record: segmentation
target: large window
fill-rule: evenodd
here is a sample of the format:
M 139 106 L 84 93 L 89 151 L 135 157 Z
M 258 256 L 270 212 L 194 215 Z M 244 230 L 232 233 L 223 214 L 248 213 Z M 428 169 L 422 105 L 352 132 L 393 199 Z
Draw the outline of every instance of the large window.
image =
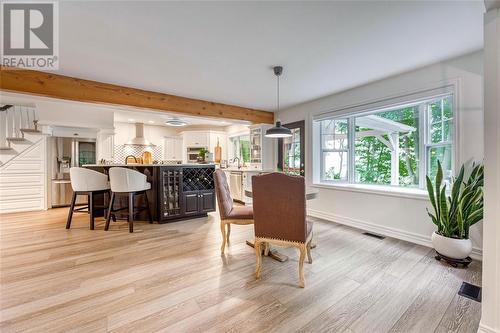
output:
M 229 139 L 231 146 L 232 155 L 231 160 L 235 157 L 239 158 L 241 163 L 245 162 L 246 163 L 250 163 L 250 136 L 248 135 L 243 135 L 239 136 L 236 136 Z
M 425 188 L 425 174 L 435 178 L 438 160 L 442 164 L 446 179 L 450 179 L 453 173 L 454 149 L 454 120 L 452 94 L 414 103 L 408 103 L 401 106 L 370 111 L 357 112 L 348 116 L 330 117 L 315 121 L 315 131 L 319 138 L 320 182 L 336 182 L 385 185 Z

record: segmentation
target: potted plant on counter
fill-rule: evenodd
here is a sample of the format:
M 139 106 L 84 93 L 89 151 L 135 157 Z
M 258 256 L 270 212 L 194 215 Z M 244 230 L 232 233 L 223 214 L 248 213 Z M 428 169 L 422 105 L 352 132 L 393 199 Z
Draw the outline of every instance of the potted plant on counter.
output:
M 427 211 L 433 222 L 437 227 L 437 231 L 432 234 L 432 243 L 434 248 L 438 254 L 437 259 L 445 259 L 455 266 L 459 263 L 466 265 L 471 262 L 469 256 L 472 251 L 472 244 L 469 238 L 469 231 L 470 227 L 483 219 L 483 195 L 484 169 L 483 165 L 474 163 L 471 171 L 467 178 L 465 175 L 465 167 L 463 164 L 457 177 L 452 179 L 451 183 L 451 192 L 447 192 L 446 185 L 443 180 L 443 171 L 440 163 L 438 160 L 438 168 L 434 184 L 428 176 L 426 177 L 427 189 L 434 213 Z
M 204 148 L 201 148 L 199 151 L 197 161 L 200 163 L 204 163 L 206 159 L 206 156 L 208 152 L 208 150 Z

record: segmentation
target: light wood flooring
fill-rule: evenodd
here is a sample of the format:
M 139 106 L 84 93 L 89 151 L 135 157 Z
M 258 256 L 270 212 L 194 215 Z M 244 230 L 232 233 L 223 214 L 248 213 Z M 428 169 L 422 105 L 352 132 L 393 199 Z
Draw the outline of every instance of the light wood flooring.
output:
M 125 222 L 114 223 L 108 232 L 103 231 L 103 221 L 97 222 L 95 231 L 88 230 L 88 215 L 75 214 L 71 231 L 65 230 L 67 209 L 0 215 L 1 275 L 0 332 L 304 332 L 476 332 L 480 316 L 480 303 L 458 296 L 457 292 L 463 280 L 480 285 L 482 264 L 475 262 L 467 270 L 451 268 L 434 260 L 430 249 L 389 238 L 381 240 L 362 235 L 362 231 L 315 219 L 314 238 L 317 248 L 313 249 L 313 264 L 305 267 L 306 288 L 298 288 L 297 253 L 292 249 L 282 250 L 291 257 L 287 263 L 281 263 L 268 258 L 263 259 L 263 278 L 259 281 L 254 280 L 255 258 L 253 250 L 244 241 L 253 237 L 253 226 L 233 226 L 230 245 L 225 256 L 221 257 L 219 250 L 221 239 L 217 215 L 164 225 L 137 223 L 133 234 L 129 234 Z

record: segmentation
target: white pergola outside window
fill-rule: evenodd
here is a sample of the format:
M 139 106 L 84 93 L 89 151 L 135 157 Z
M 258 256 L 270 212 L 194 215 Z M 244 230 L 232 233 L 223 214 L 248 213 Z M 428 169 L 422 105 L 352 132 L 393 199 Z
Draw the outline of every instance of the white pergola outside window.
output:
M 319 183 L 342 183 L 399 186 L 425 189 L 425 175 L 435 176 L 438 159 L 443 166 L 446 178 L 450 179 L 453 173 L 454 163 L 454 125 L 453 95 L 450 93 L 411 103 L 403 103 L 399 106 L 352 113 L 346 116 L 329 117 L 314 121 L 313 135 L 319 137 L 319 157 L 314 159 L 320 161 L 320 167 L 315 169 L 319 174 Z M 379 165 L 374 168 L 370 163 Z

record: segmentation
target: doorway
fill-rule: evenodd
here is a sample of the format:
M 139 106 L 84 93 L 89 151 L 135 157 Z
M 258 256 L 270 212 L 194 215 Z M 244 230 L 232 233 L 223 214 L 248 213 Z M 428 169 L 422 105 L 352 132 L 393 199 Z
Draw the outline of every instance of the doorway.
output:
M 293 136 L 286 138 L 278 139 L 278 169 L 288 174 L 305 176 L 305 120 L 282 125 L 291 130 Z

